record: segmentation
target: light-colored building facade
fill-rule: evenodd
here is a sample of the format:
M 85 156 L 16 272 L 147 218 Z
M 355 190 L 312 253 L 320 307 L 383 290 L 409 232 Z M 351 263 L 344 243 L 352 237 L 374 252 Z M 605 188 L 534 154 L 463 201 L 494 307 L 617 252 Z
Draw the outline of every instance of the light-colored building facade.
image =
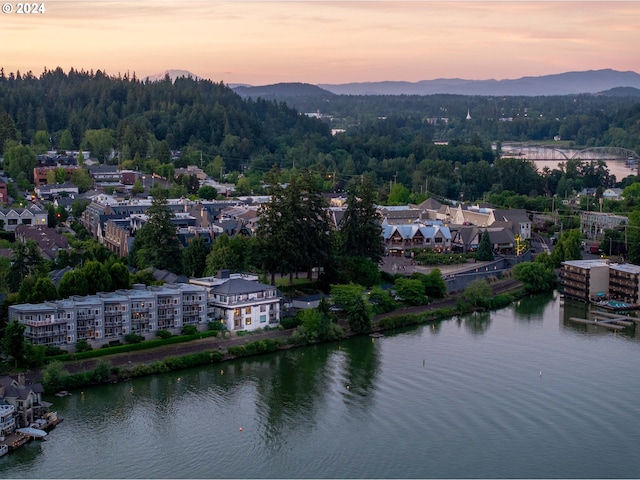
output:
M 575 260 L 562 262 L 560 276 L 564 295 L 573 298 L 586 302 L 591 302 L 601 297 L 606 297 L 610 296 L 610 272 L 611 268 L 608 261 L 600 259 L 593 260 Z
M 27 208 L 12 208 L 0 209 L 0 219 L 4 221 L 4 230 L 9 231 L 13 231 L 20 225 L 32 225 L 47 226 L 48 214 L 47 210 L 35 204 Z
M 205 287 L 208 292 L 208 315 L 210 321 L 219 321 L 225 324 L 228 330 L 244 330 L 251 331 L 267 327 L 274 327 L 279 324 L 281 308 L 281 296 L 275 286 L 259 283 L 256 276 L 248 275 L 231 275 L 223 270 L 218 277 L 209 277 L 197 279 L 191 279 L 190 283 Z
M 640 304 L 640 266 L 631 264 L 611 264 L 609 272 L 609 297 L 636 305 Z
M 207 292 L 204 287 L 188 284 L 168 284 L 161 286 L 147 287 L 143 285 L 134 285 L 134 289 L 111 292 L 101 292 L 95 295 L 83 297 L 75 296 L 67 299 L 36 304 L 23 304 L 11 306 L 9 310 L 9 321 L 16 320 L 25 326 L 25 339 L 35 345 L 72 346 L 81 340 L 86 340 L 92 347 L 100 347 L 109 342 L 123 341 L 129 333 L 150 337 L 163 328 L 177 334 L 188 324 L 204 329 L 208 321 L 207 310 Z
M 605 230 L 609 229 L 613 229 L 624 226 L 628 223 L 628 218 L 625 216 L 611 214 L 592 211 L 588 211 L 580 213 L 580 231 L 587 239 L 602 239 L 604 235 Z

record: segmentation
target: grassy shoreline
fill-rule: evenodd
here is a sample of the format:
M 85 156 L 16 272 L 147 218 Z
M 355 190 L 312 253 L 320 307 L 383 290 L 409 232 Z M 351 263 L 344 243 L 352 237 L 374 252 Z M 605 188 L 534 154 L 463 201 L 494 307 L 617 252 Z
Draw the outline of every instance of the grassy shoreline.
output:
M 124 365 L 112 365 L 105 353 L 96 363 L 93 369 L 70 374 L 65 368 L 65 363 L 58 360 L 52 363 L 42 371 L 42 382 L 46 391 L 55 392 L 62 390 L 73 390 L 93 385 L 122 382 L 133 378 L 219 363 L 240 358 L 307 346 L 315 343 L 293 343 L 290 338 L 291 330 L 271 330 L 271 338 L 260 338 L 250 342 L 252 334 L 240 338 L 241 344 L 231 344 L 230 339 L 222 340 L 212 345 L 213 348 L 198 352 L 178 355 L 170 355 L 150 361 L 135 361 L 135 355 Z M 377 316 L 370 333 L 382 332 L 413 325 L 445 320 L 454 316 L 480 310 L 464 302 L 461 295 L 455 295 L 425 306 L 416 311 L 400 310 Z M 495 294 L 490 303 L 489 311 L 505 307 L 524 294 L 523 290 L 516 285 L 513 289 Z M 193 335 L 197 338 L 176 340 L 171 343 L 183 343 L 202 338 L 202 335 Z M 345 339 L 357 335 L 347 330 Z M 159 347 L 146 347 L 151 351 Z

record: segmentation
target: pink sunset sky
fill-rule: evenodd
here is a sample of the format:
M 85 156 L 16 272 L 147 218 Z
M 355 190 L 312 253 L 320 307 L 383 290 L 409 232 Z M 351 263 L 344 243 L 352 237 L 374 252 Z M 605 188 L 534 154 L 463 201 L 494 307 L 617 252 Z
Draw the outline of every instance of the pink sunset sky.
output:
M 1 2 L 13 6 L 13 12 L 0 14 L 0 64 L 6 73 L 31 71 L 37 76 L 46 68 L 102 70 L 111 75 L 136 72 L 138 79 L 170 69 L 182 69 L 217 82 L 263 85 L 281 82 L 338 83 L 392 80 L 416 81 L 439 78 L 502 79 L 608 68 L 640 72 L 640 1 L 492 1 L 459 0 L 447 2 L 431 1 L 256 1 L 130 0 L 126 1 L 78 0 L 44 0 L 45 13 L 15 14 L 17 2 Z

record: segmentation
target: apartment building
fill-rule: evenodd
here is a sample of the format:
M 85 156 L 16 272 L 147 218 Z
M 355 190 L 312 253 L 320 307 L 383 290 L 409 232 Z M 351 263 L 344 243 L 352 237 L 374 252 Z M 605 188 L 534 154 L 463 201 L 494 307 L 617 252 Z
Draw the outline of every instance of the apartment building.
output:
M 593 260 L 584 260 L 566 261 L 562 263 L 560 274 L 564 295 L 586 302 L 596 301 L 603 298 L 607 298 L 622 301 L 634 305 L 640 304 L 640 266 L 631 264 L 611 264 L 608 260 L 597 259 Z
M 609 266 L 608 261 L 599 259 L 593 260 L 575 260 L 562 262 L 560 274 L 561 282 L 565 296 L 571 297 L 586 302 L 594 300 L 600 296 L 604 296 L 609 294 Z
M 207 308 L 210 321 L 219 321 L 225 324 L 227 330 L 244 330 L 251 331 L 266 327 L 273 327 L 279 325 L 281 296 L 275 286 L 259 283 L 255 275 L 229 274 L 227 270 L 222 270 L 217 277 L 208 277 L 197 279 L 190 279 L 191 284 L 203 286 L 208 290 Z
M 619 300 L 635 305 L 640 304 L 640 266 L 631 264 L 611 264 L 609 274 L 609 293 L 610 297 Z
M 32 304 L 12 305 L 9 309 L 9 321 L 17 320 L 25 326 L 25 339 L 35 345 L 72 346 L 81 340 L 85 340 L 96 349 L 109 342 L 123 341 L 126 335 L 131 333 L 149 337 L 154 335 L 157 330 L 166 329 L 174 333 L 179 333 L 184 325 L 193 325 L 199 328 L 204 328 L 208 321 L 207 310 L 207 292 L 204 287 L 187 284 L 171 284 L 149 287 L 137 283 L 133 289 L 113 292 L 101 292 L 95 295 L 83 297 L 75 296 L 63 300 Z

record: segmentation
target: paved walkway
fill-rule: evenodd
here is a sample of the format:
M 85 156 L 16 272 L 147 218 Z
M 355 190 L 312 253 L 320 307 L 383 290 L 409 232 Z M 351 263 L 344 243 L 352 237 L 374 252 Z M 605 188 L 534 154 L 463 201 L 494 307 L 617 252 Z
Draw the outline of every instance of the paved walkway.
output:
M 183 343 L 164 346 L 151 349 L 124 353 L 78 361 L 65 363 L 64 368 L 72 374 L 93 370 L 100 359 L 107 359 L 113 367 L 123 367 L 135 364 L 149 364 L 170 357 L 175 357 L 215 350 L 223 351 L 230 347 L 267 338 L 287 338 L 292 334 L 292 330 L 272 330 L 264 332 L 226 339 L 210 337 Z M 389 316 L 411 313 L 417 313 L 455 306 L 460 294 L 455 294 L 429 304 L 405 308 L 374 317 L 374 323 L 381 318 Z M 491 284 L 495 294 L 517 288 L 521 285 L 517 280 L 509 279 Z M 42 380 L 40 371 L 30 371 L 26 373 L 27 382 L 38 382 Z M 347 324 L 341 323 L 345 328 Z

